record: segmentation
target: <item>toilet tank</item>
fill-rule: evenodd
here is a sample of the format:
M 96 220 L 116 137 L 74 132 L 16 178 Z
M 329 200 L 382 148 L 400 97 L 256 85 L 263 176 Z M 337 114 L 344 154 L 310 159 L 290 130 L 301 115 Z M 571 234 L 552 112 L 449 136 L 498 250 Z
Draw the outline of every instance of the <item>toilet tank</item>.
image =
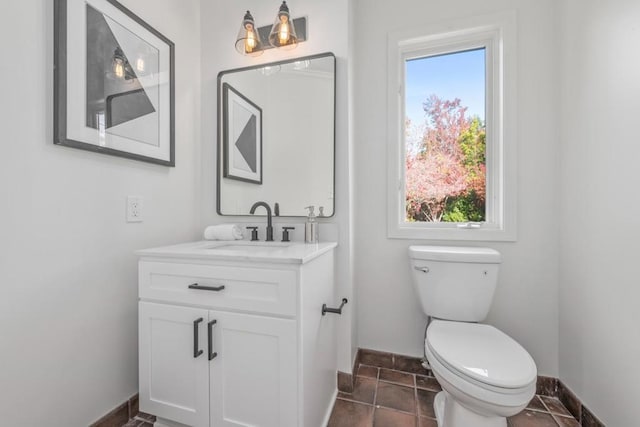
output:
M 490 308 L 497 282 L 498 271 L 501 260 L 501 253 L 489 248 L 466 247 L 427 246 L 409 246 L 409 253 L 413 283 L 425 314 L 445 320 L 479 322 L 485 319 Z

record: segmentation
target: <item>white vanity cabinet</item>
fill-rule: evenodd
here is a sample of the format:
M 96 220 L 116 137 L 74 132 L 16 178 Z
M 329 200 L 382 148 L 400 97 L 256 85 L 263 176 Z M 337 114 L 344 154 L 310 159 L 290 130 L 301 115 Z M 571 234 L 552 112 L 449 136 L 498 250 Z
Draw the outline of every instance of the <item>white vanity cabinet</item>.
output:
M 336 386 L 334 315 L 321 316 L 323 303 L 335 304 L 333 244 L 309 245 L 294 243 L 280 249 L 268 248 L 263 252 L 248 244 L 244 255 L 242 248 L 226 251 L 211 242 L 198 242 L 186 245 L 140 251 L 139 272 L 139 353 L 140 407 L 142 411 L 158 416 L 158 425 L 212 426 L 320 427 L 331 408 Z

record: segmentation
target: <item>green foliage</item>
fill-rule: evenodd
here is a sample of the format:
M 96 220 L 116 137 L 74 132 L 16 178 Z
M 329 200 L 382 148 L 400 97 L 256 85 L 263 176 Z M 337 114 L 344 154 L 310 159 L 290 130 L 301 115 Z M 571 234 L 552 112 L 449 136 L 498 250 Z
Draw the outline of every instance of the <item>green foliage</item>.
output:
M 471 190 L 458 197 L 448 200 L 442 220 L 446 222 L 466 222 L 470 221 L 475 222 L 481 222 L 485 220 L 485 204 L 484 199 L 480 197 L 474 190 Z
M 466 214 L 460 211 L 459 207 L 456 205 L 454 205 L 453 208 L 447 207 L 442 219 L 445 222 L 464 222 L 468 221 Z
M 485 155 L 486 151 L 486 134 L 484 126 L 478 116 L 471 118 L 469 127 L 460 134 L 459 142 L 460 148 L 464 156 L 463 162 L 465 166 L 473 168 L 482 164 L 486 164 L 486 159 Z

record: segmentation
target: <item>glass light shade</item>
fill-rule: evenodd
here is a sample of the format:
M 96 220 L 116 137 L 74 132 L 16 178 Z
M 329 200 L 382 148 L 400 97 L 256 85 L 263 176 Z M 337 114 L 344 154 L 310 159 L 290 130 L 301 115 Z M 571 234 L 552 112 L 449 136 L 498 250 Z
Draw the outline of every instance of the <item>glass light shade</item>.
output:
M 283 1 L 271 30 L 269 37 L 270 44 L 274 47 L 284 47 L 295 48 L 298 43 L 298 39 L 292 18 L 290 19 L 289 9 L 285 1 Z
M 235 47 L 238 52 L 244 55 L 255 56 L 261 55 L 263 52 L 263 44 L 253 18 L 249 11 L 247 11 L 244 17 L 235 43 Z

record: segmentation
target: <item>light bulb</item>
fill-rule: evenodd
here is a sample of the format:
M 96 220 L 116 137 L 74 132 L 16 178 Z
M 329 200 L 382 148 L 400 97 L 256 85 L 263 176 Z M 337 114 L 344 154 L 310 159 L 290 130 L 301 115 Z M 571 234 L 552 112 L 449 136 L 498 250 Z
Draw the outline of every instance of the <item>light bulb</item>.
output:
M 245 42 L 245 53 L 249 53 L 253 52 L 257 45 L 257 42 L 255 32 L 253 26 L 249 24 L 247 24 L 246 29 L 247 30 Z
M 114 62 L 114 74 L 119 78 L 123 78 L 125 75 L 125 69 L 124 64 L 121 60 L 117 60 L 115 61 Z
M 280 20 L 281 20 L 279 31 L 278 33 L 279 41 L 281 45 L 285 45 L 288 43 L 290 36 L 289 24 L 288 19 L 286 16 L 280 16 Z
M 136 61 L 136 68 L 140 73 L 144 73 L 145 71 L 146 66 L 145 62 L 143 58 L 138 58 Z
M 122 50 L 121 50 L 119 46 L 115 49 L 113 56 L 112 63 L 112 67 L 114 75 L 118 78 L 124 78 L 126 71 L 125 66 L 126 68 L 126 59 Z

